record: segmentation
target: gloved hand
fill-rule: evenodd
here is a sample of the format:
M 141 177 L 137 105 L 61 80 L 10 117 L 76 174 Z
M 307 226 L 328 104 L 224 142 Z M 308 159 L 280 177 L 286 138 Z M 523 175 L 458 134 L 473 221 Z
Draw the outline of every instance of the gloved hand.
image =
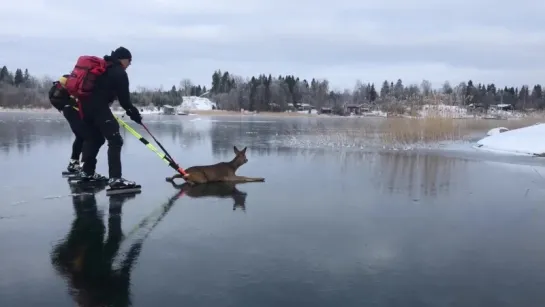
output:
M 136 107 L 133 107 L 126 111 L 127 115 L 131 118 L 130 119 L 139 124 L 142 124 L 142 117 L 140 113 Z

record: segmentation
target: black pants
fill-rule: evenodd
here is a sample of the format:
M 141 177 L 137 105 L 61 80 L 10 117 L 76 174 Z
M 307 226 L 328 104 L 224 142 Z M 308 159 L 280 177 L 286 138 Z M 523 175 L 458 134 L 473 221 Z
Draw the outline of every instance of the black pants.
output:
M 102 145 L 108 140 L 108 156 L 109 178 L 121 178 L 122 174 L 121 158 L 120 158 L 123 141 L 119 131 L 119 125 L 107 103 L 101 103 L 92 101 L 82 102 L 83 120 L 87 128 L 88 136 L 84 142 L 83 151 L 83 159 L 85 162 L 83 165 L 83 171 L 90 175 L 94 174 L 97 162 L 96 158 Z
M 50 89 L 48 95 L 50 102 L 57 110 L 63 114 L 76 138 L 75 139 L 72 146 L 71 159 L 74 160 L 79 160 L 85 138 L 86 128 L 80 117 L 78 110 L 74 109 L 76 105 L 76 101 L 72 99 L 67 91 L 60 89 L 54 84 Z
M 75 136 L 75 139 L 72 145 L 72 149 L 71 158 L 73 160 L 79 160 L 82 152 L 85 137 L 86 129 L 84 122 L 81 119 L 77 110 L 72 107 L 67 105 L 62 109 L 62 113 L 65 118 L 69 124 L 72 131 Z M 84 160 L 81 161 L 84 162 Z

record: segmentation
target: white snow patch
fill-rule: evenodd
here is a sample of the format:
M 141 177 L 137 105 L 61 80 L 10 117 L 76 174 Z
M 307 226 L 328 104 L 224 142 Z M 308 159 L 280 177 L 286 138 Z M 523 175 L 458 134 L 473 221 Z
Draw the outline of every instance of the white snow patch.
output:
M 163 114 L 163 112 L 161 108 L 151 107 L 137 107 L 140 112 L 140 114 L 145 115 L 159 114 Z M 123 108 L 119 107 L 115 108 L 110 108 L 112 109 L 112 113 L 118 115 L 122 115 L 126 113 L 126 112 Z
M 506 119 L 519 119 L 525 117 L 524 113 L 519 112 L 515 111 L 496 109 L 489 109 L 487 114 L 485 117 L 493 118 Z
M 355 118 L 374 117 L 387 117 L 388 115 L 386 112 L 378 110 L 372 110 L 374 111 L 364 112 L 358 115 L 352 114 L 349 115 L 344 118 Z M 332 116 L 327 114 L 326 114 L 322 114 L 322 116 Z M 345 117 L 340 117 L 343 118 Z
M 210 110 L 217 109 L 217 103 L 213 102 L 207 98 L 195 96 L 184 96 L 182 97 L 183 101 L 180 107 L 179 108 L 180 110 L 185 112 L 190 111 L 206 111 Z
M 160 109 L 141 109 L 141 114 L 145 115 L 156 114 L 161 114 L 164 112 Z
M 540 155 L 545 154 L 545 124 L 539 123 L 532 126 L 525 127 L 491 135 L 484 138 L 477 142 L 476 148 L 501 153 L 520 155 Z
M 437 105 L 423 105 L 422 110 L 418 113 L 422 117 L 437 117 L 458 118 L 462 118 L 473 117 L 472 115 L 468 114 L 467 109 L 463 107 L 450 105 L 445 105 L 439 104 Z
M 315 109 L 311 109 L 309 113 L 309 110 L 300 110 L 296 111 L 297 113 L 302 114 L 306 114 L 317 115 L 318 113 L 319 112 Z
M 372 116 L 379 117 L 387 117 L 387 113 L 383 111 L 377 110 L 373 111 L 367 112 L 362 113 L 362 116 L 365 117 L 374 117 Z
M 504 127 L 499 127 L 491 129 L 487 132 L 487 136 L 489 136 L 501 133 L 508 131 L 509 131 L 509 129 Z

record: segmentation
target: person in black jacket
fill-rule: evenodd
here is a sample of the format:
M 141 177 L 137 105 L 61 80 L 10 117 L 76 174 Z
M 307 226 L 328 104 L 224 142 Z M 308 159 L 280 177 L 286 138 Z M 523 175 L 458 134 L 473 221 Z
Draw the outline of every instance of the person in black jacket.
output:
M 109 64 L 106 72 L 97 78 L 91 96 L 81 101 L 83 120 L 88 126 L 91 136 L 84 142 L 83 151 L 83 165 L 81 175 L 81 180 L 94 180 L 98 152 L 104 143 L 100 141 L 102 137 L 106 139 L 108 143 L 109 184 L 111 188 L 122 188 L 136 185 L 136 183 L 122 178 L 121 151 L 123 140 L 119 132 L 120 127 L 111 110 L 110 106 L 116 98 L 131 119 L 137 123 L 142 124 L 142 118 L 138 110 L 130 101 L 129 80 L 126 71 L 132 60 L 132 56 L 129 50 L 123 47 L 119 47 L 109 55 L 103 57 Z
M 75 137 L 73 144 L 69 163 L 67 167 L 68 173 L 77 174 L 82 170 L 80 163 L 80 156 L 82 153 L 83 145 L 87 130 L 81 118 L 77 109 L 76 100 L 71 97 L 64 87 L 68 75 L 64 75 L 52 84 L 54 85 L 50 88 L 48 96 L 51 104 L 60 112 L 61 112 L 67 121 Z M 108 179 L 100 174 L 95 173 L 95 178 L 98 179 Z M 84 161 L 82 158 L 82 164 Z

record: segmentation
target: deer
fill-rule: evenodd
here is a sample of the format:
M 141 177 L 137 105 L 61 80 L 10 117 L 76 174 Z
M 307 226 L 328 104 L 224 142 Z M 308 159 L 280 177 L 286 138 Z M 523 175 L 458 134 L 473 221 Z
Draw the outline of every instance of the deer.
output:
M 166 178 L 166 182 L 174 182 L 175 179 L 182 178 L 190 185 L 202 184 L 218 182 L 243 183 L 244 182 L 264 182 L 265 178 L 240 176 L 236 175 L 236 171 L 243 165 L 248 162 L 246 155 L 247 146 L 240 150 L 235 146 L 233 146 L 235 156 L 230 162 L 221 162 L 216 164 L 210 165 L 193 166 L 185 170 L 186 175 L 178 174 Z

